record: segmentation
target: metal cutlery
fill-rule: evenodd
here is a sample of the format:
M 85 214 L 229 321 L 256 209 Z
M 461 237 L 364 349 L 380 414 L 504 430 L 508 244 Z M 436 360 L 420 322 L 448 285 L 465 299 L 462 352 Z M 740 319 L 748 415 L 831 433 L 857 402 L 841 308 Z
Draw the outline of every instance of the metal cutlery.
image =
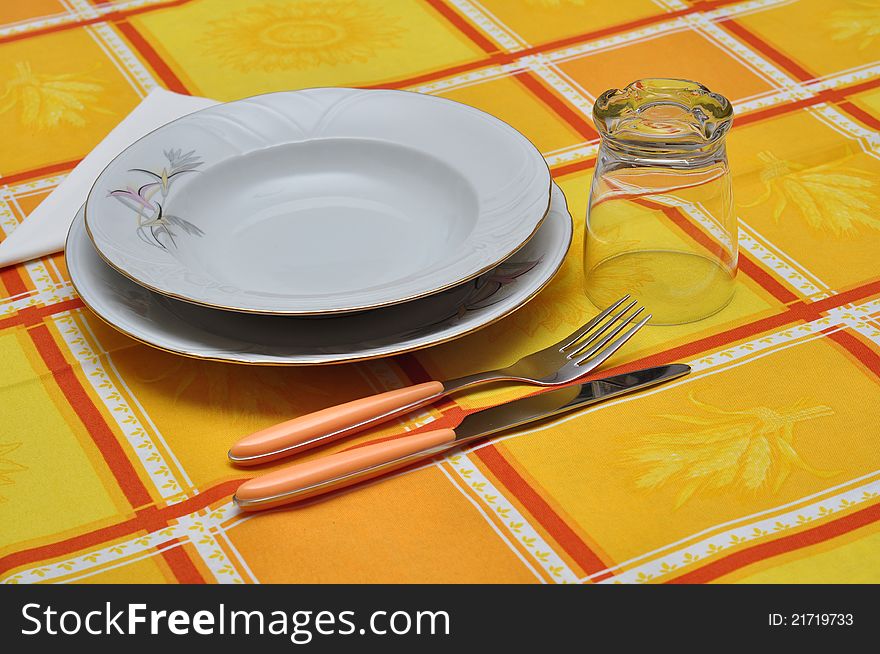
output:
M 294 465 L 251 479 L 240 486 L 233 498 L 243 511 L 258 511 L 309 498 L 371 478 L 491 435 L 582 408 L 675 379 L 690 372 L 690 367 L 682 364 L 672 364 L 635 371 L 541 393 L 469 414 L 456 428 L 426 431 L 390 440 L 384 440 Z
M 523 358 L 508 367 L 482 372 L 443 382 L 431 381 L 363 398 L 298 417 L 246 436 L 233 445 L 228 454 L 230 461 L 241 466 L 257 465 L 295 454 L 354 434 L 435 401 L 445 396 L 480 384 L 498 381 L 511 381 L 545 387 L 566 384 L 586 374 L 601 365 L 650 320 L 651 315 L 637 320 L 644 310 L 626 295 L 557 343 Z

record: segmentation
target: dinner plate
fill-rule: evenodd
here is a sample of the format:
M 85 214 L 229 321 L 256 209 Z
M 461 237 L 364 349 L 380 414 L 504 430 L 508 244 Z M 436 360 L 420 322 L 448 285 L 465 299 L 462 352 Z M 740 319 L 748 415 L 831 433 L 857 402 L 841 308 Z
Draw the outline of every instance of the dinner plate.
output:
M 408 301 L 452 287 L 493 268 L 516 251 L 535 233 L 549 208 L 550 174 L 543 157 L 525 137 L 502 121 L 475 108 L 446 99 L 404 91 L 322 88 L 264 95 L 207 108 L 163 126 L 128 147 L 101 173 L 88 197 L 85 212 L 87 230 L 98 252 L 110 265 L 142 285 L 164 295 L 212 307 L 254 313 L 313 315 L 358 311 Z
M 355 314 L 326 317 L 263 316 L 218 310 L 182 302 L 151 292 L 115 271 L 101 259 L 86 234 L 82 208 L 75 219 L 67 238 L 66 259 L 71 281 L 85 304 L 110 325 L 140 341 L 168 351 L 200 359 L 256 364 L 297 365 L 339 363 L 375 358 L 405 352 L 452 340 L 499 320 L 525 304 L 548 283 L 561 266 L 572 239 L 572 224 L 563 193 L 554 185 L 550 212 L 535 236 L 527 244 L 495 269 L 456 287 L 412 302 Z

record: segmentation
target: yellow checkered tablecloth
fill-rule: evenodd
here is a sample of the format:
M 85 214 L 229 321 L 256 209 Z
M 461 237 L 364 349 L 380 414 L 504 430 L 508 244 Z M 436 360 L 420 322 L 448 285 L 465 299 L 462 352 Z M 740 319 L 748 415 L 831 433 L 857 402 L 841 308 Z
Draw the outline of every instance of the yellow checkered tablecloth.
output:
M 448 97 L 492 112 L 521 130 L 543 151 L 577 221 L 575 242 L 561 273 L 542 294 L 513 316 L 468 337 L 411 355 L 353 365 L 304 369 L 242 367 L 189 360 L 136 344 L 85 310 L 69 284 L 63 254 L 0 270 L 0 581 L 26 582 L 880 582 L 880 387 L 880 2 L 807 0 L 618 0 L 610 4 L 583 0 L 33 0 L 0 3 L 0 226 L 7 235 L 102 137 L 154 86 L 225 100 L 276 90 L 329 85 L 403 88 Z M 723 312 L 690 326 L 648 328 L 612 363 L 616 368 L 680 360 L 695 367 L 692 376 L 635 399 L 623 399 L 461 453 L 323 502 L 249 518 L 235 512 L 229 496 L 247 473 L 228 466 L 224 453 L 236 437 L 284 419 L 387 388 L 494 367 L 555 341 L 595 311 L 582 293 L 581 232 L 598 139 L 589 114 L 599 92 L 649 75 L 697 79 L 733 100 L 738 115 L 728 140 L 740 221 L 741 267 L 735 299 Z M 465 411 L 525 392 L 521 389 L 481 391 L 442 405 L 406 425 L 411 428 L 433 418 L 452 423 Z M 668 227 L 685 238 L 686 207 Z

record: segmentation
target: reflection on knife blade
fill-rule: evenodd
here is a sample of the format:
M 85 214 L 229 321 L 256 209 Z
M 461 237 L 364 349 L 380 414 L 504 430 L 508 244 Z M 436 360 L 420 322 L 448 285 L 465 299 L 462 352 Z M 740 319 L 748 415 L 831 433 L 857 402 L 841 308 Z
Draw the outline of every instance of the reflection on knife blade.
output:
M 460 445 L 465 442 L 590 405 L 624 394 L 677 378 L 688 373 L 691 368 L 682 364 L 669 364 L 635 371 L 541 393 L 473 413 L 467 416 L 456 429 L 456 444 Z

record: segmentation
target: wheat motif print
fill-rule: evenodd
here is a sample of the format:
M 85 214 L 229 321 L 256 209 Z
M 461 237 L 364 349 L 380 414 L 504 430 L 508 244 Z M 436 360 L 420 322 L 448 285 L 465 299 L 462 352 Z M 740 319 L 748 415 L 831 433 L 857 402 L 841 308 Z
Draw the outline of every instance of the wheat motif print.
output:
M 25 60 L 15 63 L 15 74 L 6 82 L 0 95 L 0 115 L 17 109 L 20 125 L 38 131 L 51 130 L 62 126 L 83 127 L 87 124 L 87 114 L 91 112 L 106 114 L 111 113 L 99 104 L 104 88 L 99 81 L 82 75 L 68 74 L 54 75 L 34 72 L 30 63 Z
M 295 393 L 291 392 L 291 375 L 280 368 L 269 366 L 250 366 L 240 369 L 182 357 L 161 355 L 153 361 L 155 368 L 150 374 L 134 377 L 141 383 L 161 386 L 172 403 L 187 402 L 187 398 L 198 397 L 204 404 L 205 408 L 222 416 L 225 424 L 247 428 L 251 417 L 267 411 L 278 411 L 285 414 L 295 415 L 307 412 L 314 402 L 326 402 L 331 399 L 328 390 L 301 378 L 297 378 Z
M 14 479 L 9 475 L 27 470 L 26 467 L 7 457 L 22 444 L 18 442 L 9 442 L 7 443 L 0 443 L 0 486 L 14 484 Z M 5 497 L 0 494 L 0 503 L 7 501 Z
M 701 402 L 691 395 L 689 399 L 700 414 L 659 416 L 676 423 L 676 428 L 670 431 L 651 434 L 640 439 L 640 446 L 624 451 L 624 463 L 639 471 L 635 483 L 639 488 L 654 489 L 669 485 L 680 488 L 675 505 L 677 509 L 695 495 L 708 492 L 736 492 L 744 494 L 775 493 L 780 489 L 793 470 L 801 470 L 822 478 L 831 477 L 839 472 L 819 469 L 805 461 L 796 449 L 795 428 L 798 423 L 833 415 L 833 409 L 824 405 L 812 405 L 803 399 L 791 406 L 777 409 L 761 406 L 739 410 L 726 410 Z
M 846 8 L 842 8 L 831 12 L 828 24 L 833 30 L 832 41 L 856 41 L 858 50 L 863 50 L 872 44 L 875 39 L 880 36 L 880 4 L 875 0 L 856 3 Z
M 765 202 L 773 201 L 773 219 L 778 222 L 784 210 L 790 205 L 794 206 L 810 228 L 828 233 L 838 238 L 857 235 L 861 229 L 880 230 L 878 183 L 876 175 L 860 169 L 844 166 L 840 160 L 812 167 L 779 158 L 771 152 L 765 151 L 757 155 L 764 165 L 760 178 L 765 190 L 756 200 L 741 206 L 753 207 Z

